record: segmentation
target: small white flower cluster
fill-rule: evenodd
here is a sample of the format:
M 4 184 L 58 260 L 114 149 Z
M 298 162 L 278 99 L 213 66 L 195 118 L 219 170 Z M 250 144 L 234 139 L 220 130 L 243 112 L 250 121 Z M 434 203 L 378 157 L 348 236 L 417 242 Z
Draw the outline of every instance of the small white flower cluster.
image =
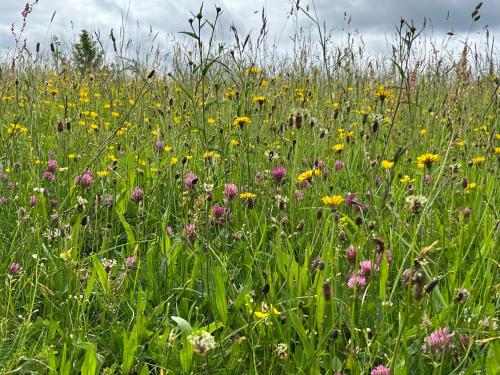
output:
M 188 340 L 192 345 L 194 351 L 198 354 L 203 356 L 207 354 L 211 350 L 215 348 L 216 344 L 214 337 L 210 333 L 206 331 L 199 331 L 188 336 Z

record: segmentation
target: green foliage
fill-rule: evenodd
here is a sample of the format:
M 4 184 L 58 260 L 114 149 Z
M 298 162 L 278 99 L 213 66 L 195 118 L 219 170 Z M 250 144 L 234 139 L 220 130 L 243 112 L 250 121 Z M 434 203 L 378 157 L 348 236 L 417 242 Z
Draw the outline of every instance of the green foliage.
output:
M 98 69 L 102 63 L 103 56 L 102 52 L 98 48 L 97 43 L 92 37 L 87 30 L 83 29 L 80 34 L 79 38 L 79 42 L 73 45 L 73 60 L 75 65 L 79 70 L 86 71 L 90 71 Z

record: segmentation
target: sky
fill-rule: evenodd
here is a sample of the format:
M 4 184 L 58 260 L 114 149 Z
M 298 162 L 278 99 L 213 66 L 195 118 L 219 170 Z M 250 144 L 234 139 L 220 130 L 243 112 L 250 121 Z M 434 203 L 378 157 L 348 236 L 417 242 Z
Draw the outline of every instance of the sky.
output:
M 500 0 L 484 0 L 480 11 L 481 19 L 473 25 L 471 13 L 479 1 L 471 0 L 315 0 L 314 3 L 318 17 L 336 42 L 346 38 L 347 32 L 362 36 L 367 50 L 382 54 L 387 47 L 386 39 L 391 39 L 401 17 L 414 20 L 417 26 L 427 19 L 427 33 L 438 40 L 447 37 L 446 32 L 454 32 L 456 41 L 469 35 L 469 39 L 478 43 L 484 41 L 484 31 L 487 24 L 491 36 L 500 36 Z M 53 34 L 67 44 L 77 40 L 80 29 L 99 30 L 102 39 L 109 48 L 109 35 L 111 28 L 117 36 L 127 14 L 126 30 L 137 48 L 147 37 L 148 33 L 157 34 L 155 42 L 167 50 L 170 42 L 181 35 L 177 32 L 189 29 L 188 19 L 199 10 L 202 1 L 192 0 L 39 0 L 28 17 L 26 28 L 21 39 L 27 38 L 28 47 L 32 49 L 38 41 L 47 49 Z M 214 15 L 215 4 L 223 9 L 218 36 L 229 39 L 229 26 L 234 23 L 241 35 L 251 32 L 255 39 L 261 29 L 261 13 L 264 8 L 268 22 L 268 41 L 285 51 L 293 45 L 290 37 L 300 26 L 307 30 L 314 30 L 306 16 L 302 14 L 297 18 L 290 15 L 292 0 L 221 0 L 214 2 L 205 0 L 204 5 L 204 15 Z M 14 22 L 14 31 L 19 32 L 22 24 L 21 13 L 27 0 L 0 0 L 0 51 L 11 51 L 15 43 L 10 28 Z M 312 0 L 301 0 L 300 5 L 305 8 L 308 4 L 312 10 Z M 346 15 L 351 21 L 346 25 Z

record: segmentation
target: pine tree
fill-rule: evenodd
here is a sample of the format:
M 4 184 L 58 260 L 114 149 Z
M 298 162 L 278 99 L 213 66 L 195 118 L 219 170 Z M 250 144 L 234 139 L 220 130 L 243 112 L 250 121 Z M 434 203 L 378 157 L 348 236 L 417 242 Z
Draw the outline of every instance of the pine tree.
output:
M 92 70 L 97 69 L 101 65 L 102 59 L 102 54 L 97 48 L 97 43 L 92 39 L 87 30 L 84 29 L 81 31 L 79 43 L 74 44 L 73 49 L 73 58 L 76 65 L 80 70 Z

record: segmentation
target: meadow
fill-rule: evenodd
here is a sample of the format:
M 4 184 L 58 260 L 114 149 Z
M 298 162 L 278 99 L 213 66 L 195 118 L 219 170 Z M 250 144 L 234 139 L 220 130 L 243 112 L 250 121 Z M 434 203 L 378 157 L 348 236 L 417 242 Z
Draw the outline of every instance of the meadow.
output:
M 355 62 L 355 48 L 315 59 L 306 47 L 296 59 L 268 64 L 256 58 L 259 42 L 236 37 L 231 47 L 219 48 L 211 30 L 200 13 L 186 33 L 192 53 L 179 54 L 171 70 L 146 68 L 134 60 L 123 60 L 91 70 L 77 69 L 53 47 L 41 63 L 30 54 L 15 67 L 3 66 L 0 75 L 0 373 L 97 374 L 263 373 L 272 374 L 500 374 L 499 300 L 500 286 L 498 232 L 500 132 L 498 124 L 500 85 L 496 56 L 478 58 L 467 43 L 458 59 L 414 58 L 420 29 L 402 20 L 394 55 L 383 64 Z M 320 45 L 326 46 L 320 30 Z

